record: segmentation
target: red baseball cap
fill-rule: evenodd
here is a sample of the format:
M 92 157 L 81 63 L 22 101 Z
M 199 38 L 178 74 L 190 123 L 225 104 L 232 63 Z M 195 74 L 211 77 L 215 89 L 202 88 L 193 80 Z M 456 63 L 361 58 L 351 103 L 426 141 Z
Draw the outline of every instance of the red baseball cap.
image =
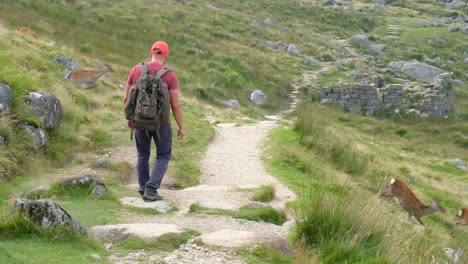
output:
M 168 44 L 163 41 L 158 41 L 154 43 L 151 48 L 150 55 L 157 54 L 168 55 L 169 53 L 169 49 Z

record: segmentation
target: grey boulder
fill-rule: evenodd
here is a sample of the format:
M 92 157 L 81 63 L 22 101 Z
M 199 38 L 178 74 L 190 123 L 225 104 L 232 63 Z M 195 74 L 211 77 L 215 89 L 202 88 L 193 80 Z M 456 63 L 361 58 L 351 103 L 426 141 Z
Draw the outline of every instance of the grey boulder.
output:
M 260 90 L 254 90 L 256 91 L 252 92 L 250 97 L 251 101 L 257 105 L 262 105 L 266 103 L 267 102 L 267 98 L 265 94 Z
M 71 70 L 69 71 L 80 69 L 80 65 L 76 62 L 71 59 L 64 56 L 58 55 L 59 56 L 55 56 L 53 60 L 54 62 L 55 63 L 61 65 L 64 69 Z
M 47 141 L 47 136 L 45 132 L 42 128 L 38 128 L 34 126 L 30 125 L 24 125 L 23 128 L 32 138 L 35 143 L 35 147 L 36 149 L 40 149 L 44 147 L 46 145 Z
M 52 201 L 47 199 L 33 201 L 26 199 L 18 199 L 15 205 L 14 212 L 15 215 L 21 215 L 26 218 L 29 219 L 38 225 L 44 228 L 51 228 L 63 226 L 68 226 L 73 229 L 77 233 L 85 235 L 87 234 L 86 229 L 82 226 L 80 222 L 75 219 L 61 207 Z
M 0 81 L 0 116 L 5 115 L 5 116 L 9 116 L 10 115 L 10 111 L 12 98 L 12 92 L 10 86 L 5 81 L 1 80 Z
M 58 98 L 51 94 L 47 92 L 43 91 L 39 91 L 37 92 L 30 92 L 28 97 L 27 102 L 32 108 L 42 121 L 45 128 L 48 129 L 53 129 L 57 128 L 60 124 L 61 120 L 63 116 L 63 111 L 62 107 Z
M 358 34 L 360 35 L 355 35 L 351 38 L 351 42 L 355 45 L 366 48 L 369 46 L 368 37 L 369 36 L 362 34 Z
M 416 80 L 428 83 L 432 83 L 437 76 L 446 72 L 441 69 L 434 67 L 434 66 L 423 63 L 416 60 L 410 61 L 404 61 L 394 62 L 390 64 L 395 72 L 402 73 L 416 79 Z

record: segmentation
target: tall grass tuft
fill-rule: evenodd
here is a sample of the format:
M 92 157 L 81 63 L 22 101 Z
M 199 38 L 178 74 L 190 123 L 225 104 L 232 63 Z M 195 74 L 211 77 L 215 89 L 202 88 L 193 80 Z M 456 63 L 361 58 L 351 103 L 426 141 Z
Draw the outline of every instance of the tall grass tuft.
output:
M 351 137 L 337 130 L 323 114 L 323 109 L 319 110 L 312 105 L 300 111 L 295 128 L 300 137 L 299 140 L 302 145 L 317 152 L 321 157 L 335 165 L 337 169 L 345 172 L 350 175 L 358 177 L 367 176 L 367 186 L 374 186 L 372 190 L 376 191 L 375 186 L 379 186 L 383 179 L 389 177 L 389 171 L 380 168 L 377 161 L 373 155 L 364 152 L 358 149 Z
M 257 192 L 253 195 L 252 200 L 254 201 L 265 202 L 269 202 L 273 200 L 275 196 L 275 191 L 274 187 L 270 185 L 265 185 L 267 186 L 261 186 Z
M 304 247 L 312 249 L 315 253 L 320 254 L 323 263 L 393 263 L 386 257 L 385 236 L 387 231 L 384 225 L 384 209 L 380 206 L 379 202 L 376 198 L 360 195 L 356 195 L 357 190 L 350 191 L 345 189 L 332 193 L 324 188 L 319 188 L 303 197 L 301 203 L 301 212 L 302 218 L 297 220 L 297 228 L 295 234 L 295 241 Z

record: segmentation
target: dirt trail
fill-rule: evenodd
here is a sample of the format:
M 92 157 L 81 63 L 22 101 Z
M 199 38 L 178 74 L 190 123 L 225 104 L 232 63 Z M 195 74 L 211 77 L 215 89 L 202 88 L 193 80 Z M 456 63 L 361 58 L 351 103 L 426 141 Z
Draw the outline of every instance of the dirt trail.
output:
M 273 185 L 276 191 L 275 199 L 267 204 L 279 209 L 284 209 L 285 203 L 296 199 L 296 195 L 274 177 L 267 173 L 261 160 L 262 144 L 271 129 L 277 126 L 276 121 L 262 121 L 254 124 L 238 126 L 234 124 L 219 124 L 216 128 L 216 137 L 209 145 L 206 153 L 201 162 L 201 170 L 200 185 L 180 190 L 173 190 L 162 187 L 159 191 L 166 201 L 173 203 L 179 210 L 178 212 L 153 216 L 140 216 L 128 215 L 128 223 L 148 223 L 171 224 L 197 231 L 204 235 L 223 230 L 233 230 L 240 233 L 247 231 L 255 235 L 257 242 L 264 242 L 273 241 L 286 237 L 290 228 L 290 224 L 279 226 L 273 224 L 232 218 L 227 216 L 217 215 L 192 214 L 188 212 L 190 205 L 197 203 L 207 207 L 235 210 L 251 202 L 250 198 L 255 189 L 263 185 Z M 198 254 L 196 250 L 189 251 L 180 250 L 159 257 L 166 259 L 165 263 L 172 263 L 171 259 L 177 259 L 178 263 L 184 263 L 183 258 L 197 257 L 197 263 L 210 263 L 211 254 Z M 132 162 L 130 157 L 136 157 L 136 151 L 133 147 L 113 149 L 108 155 L 113 160 Z M 221 263 L 244 263 L 241 259 L 237 257 L 228 249 L 204 248 L 203 252 L 209 251 L 226 257 Z M 116 263 L 140 263 L 138 262 L 129 262 L 123 258 L 113 256 L 112 261 Z

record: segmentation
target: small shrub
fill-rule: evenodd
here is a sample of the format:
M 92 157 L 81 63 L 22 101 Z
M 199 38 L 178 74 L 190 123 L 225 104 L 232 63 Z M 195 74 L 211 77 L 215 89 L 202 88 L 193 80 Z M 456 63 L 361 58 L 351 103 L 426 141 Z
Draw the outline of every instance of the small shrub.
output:
M 93 46 L 92 48 L 91 44 L 87 43 L 84 44 L 80 46 L 80 51 L 84 53 L 89 53 L 93 52 Z
M 275 196 L 275 190 L 273 186 L 269 185 L 265 186 L 261 186 L 258 191 L 259 192 L 256 192 L 252 198 L 253 201 L 265 202 L 269 202 L 273 200 Z
M 395 131 L 395 132 L 398 136 L 403 137 L 407 135 L 408 131 L 404 128 L 400 128 Z

